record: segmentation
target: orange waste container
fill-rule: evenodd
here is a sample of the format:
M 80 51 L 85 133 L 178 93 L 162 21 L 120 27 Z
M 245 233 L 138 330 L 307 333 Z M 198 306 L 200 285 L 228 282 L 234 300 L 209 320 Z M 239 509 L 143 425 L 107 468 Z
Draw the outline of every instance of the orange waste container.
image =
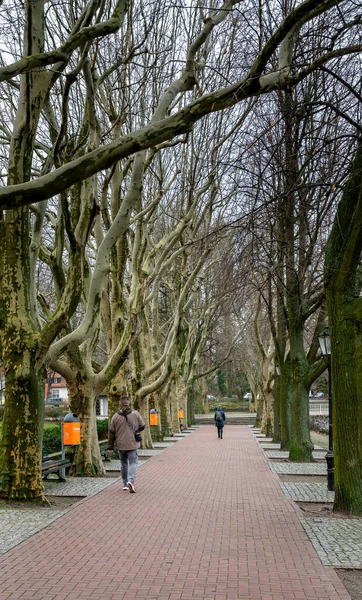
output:
M 183 419 L 184 417 L 184 412 L 182 408 L 179 408 L 178 413 L 178 417 L 179 419 Z
M 63 445 L 80 445 L 80 419 L 77 415 L 73 413 L 69 413 L 64 417 L 63 428 Z
M 157 426 L 158 424 L 158 414 L 156 409 L 151 409 L 150 412 L 150 426 Z

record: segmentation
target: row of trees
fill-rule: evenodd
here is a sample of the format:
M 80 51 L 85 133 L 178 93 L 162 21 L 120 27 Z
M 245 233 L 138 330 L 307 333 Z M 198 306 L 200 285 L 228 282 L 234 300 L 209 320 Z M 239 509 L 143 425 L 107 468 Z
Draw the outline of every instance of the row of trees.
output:
M 49 366 L 67 380 L 72 410 L 82 417 L 81 445 L 75 454 L 74 475 L 103 475 L 95 427 L 95 396 L 107 390 L 111 411 L 118 407 L 118 398 L 126 390 L 144 415 L 151 404 L 159 408 L 164 432 L 178 428 L 177 409 L 180 404 L 191 423 L 196 398 L 204 397 L 209 377 L 232 359 L 243 362 L 253 392 L 261 385 L 265 405 L 263 426 L 273 428 L 293 459 L 312 460 L 308 424 L 308 391 L 311 383 L 326 367 L 318 355 L 316 337 L 329 314 L 333 346 L 343 347 L 334 319 L 347 305 L 340 273 L 346 273 L 346 257 L 337 253 L 352 252 L 349 273 L 351 306 L 358 304 L 358 271 L 361 248 L 358 234 L 343 232 L 339 213 L 343 209 L 347 228 L 359 211 L 349 212 L 358 184 L 358 156 L 352 167 L 359 124 L 360 99 L 357 81 L 360 48 L 358 7 L 352 2 L 308 1 L 271 6 L 227 0 L 218 7 L 195 4 L 155 4 L 149 1 L 70 1 L 66 6 L 55 1 L 33 0 L 15 8 L 3 3 L 3 35 L 7 49 L 1 67 L 1 173 L 4 185 L 0 188 L 1 230 L 1 346 L 6 382 L 6 403 L 1 442 L 1 493 L 4 497 L 44 501 L 40 470 L 44 375 Z M 337 505 L 353 512 L 362 511 L 362 491 L 355 482 L 362 469 L 361 443 L 350 474 L 341 466 L 352 457 L 337 428 L 341 441 L 336 450 Z M 354 392 L 349 384 L 348 411 L 353 407 L 353 437 L 358 445 L 361 421 L 357 379 Z M 274 387 L 276 416 L 272 417 L 274 365 L 278 361 L 282 376 Z M 345 387 L 335 389 L 337 411 L 344 412 Z M 360 334 L 356 324 L 353 357 L 358 363 Z M 323 287 L 323 257 L 329 235 L 325 282 Z M 330 234 L 338 202 L 341 206 Z M 149 429 L 144 443 L 152 445 Z

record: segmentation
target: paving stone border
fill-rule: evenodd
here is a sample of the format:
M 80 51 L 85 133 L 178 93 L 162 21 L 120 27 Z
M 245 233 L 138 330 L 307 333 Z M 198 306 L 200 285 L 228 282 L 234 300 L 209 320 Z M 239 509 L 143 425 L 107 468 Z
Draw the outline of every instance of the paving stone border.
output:
M 259 443 L 260 448 L 265 449 L 276 450 L 280 450 L 280 444 L 278 443 L 266 442 L 264 441 Z
M 159 448 L 161 449 L 139 449 L 138 452 L 138 456 L 141 457 L 151 457 L 156 456 L 160 454 L 166 449 L 163 448 Z
M 273 450 L 263 450 L 264 453 L 267 458 L 272 459 L 288 459 L 289 457 L 289 451 Z M 312 453 L 313 458 L 319 460 L 317 459 L 321 460 L 325 458 L 326 450 L 320 451 L 322 450 L 314 450 Z
M 326 463 L 304 463 L 282 462 L 268 462 L 269 467 L 271 471 L 277 474 L 300 475 L 327 475 L 327 467 Z
M 323 565 L 335 567 L 358 568 L 362 568 L 362 520 L 357 519 L 319 518 L 302 518 L 300 520 L 318 555 Z
M 161 449 L 168 448 L 173 446 L 173 443 L 165 442 L 154 442 L 153 445 L 153 449 Z
M 93 477 L 91 478 L 76 477 L 74 478 L 68 478 L 65 482 L 54 480 L 50 480 L 44 481 L 45 492 L 47 496 L 68 496 L 72 497 L 81 496 L 94 496 L 103 490 L 117 481 L 118 478 Z
M 29 509 L 7 509 L 0 509 L 0 554 L 4 554 L 9 550 L 47 526 L 63 515 L 67 511 L 52 510 L 48 508 L 35 510 Z
M 327 479 L 325 483 L 310 483 L 302 482 L 300 483 L 280 482 L 280 485 L 286 497 L 291 500 L 305 502 L 316 502 L 333 503 L 335 495 L 334 491 L 329 491 L 327 487 Z
M 118 460 L 111 460 L 109 461 L 104 461 L 103 465 L 106 471 L 120 471 L 120 461 Z

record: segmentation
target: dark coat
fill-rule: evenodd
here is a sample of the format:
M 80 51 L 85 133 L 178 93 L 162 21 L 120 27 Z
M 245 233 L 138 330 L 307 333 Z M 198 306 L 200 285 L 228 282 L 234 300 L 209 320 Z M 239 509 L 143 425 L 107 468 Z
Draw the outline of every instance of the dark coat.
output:
M 214 418 L 216 427 L 224 427 L 225 422 L 226 418 L 224 411 L 215 411 Z M 222 420 L 216 420 L 216 413 L 219 412 L 220 412 L 222 417 Z
M 135 431 L 142 431 L 145 427 L 145 422 L 141 415 L 137 411 L 133 410 L 127 414 L 127 419 L 123 414 L 121 409 L 112 417 L 109 429 L 108 442 L 108 449 L 113 449 L 115 443 L 118 450 L 128 451 L 137 449 L 140 447 L 140 443 L 135 441 L 134 434 L 129 425 L 131 425 Z

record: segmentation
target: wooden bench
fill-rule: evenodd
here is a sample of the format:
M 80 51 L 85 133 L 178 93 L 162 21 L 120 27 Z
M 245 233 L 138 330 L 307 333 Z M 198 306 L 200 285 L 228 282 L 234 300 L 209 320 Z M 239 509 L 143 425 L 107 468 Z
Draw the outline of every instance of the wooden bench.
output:
M 44 456 L 42 460 L 42 479 L 46 479 L 50 473 L 56 473 L 60 481 L 66 481 L 61 472 L 64 469 L 71 466 L 71 461 L 68 459 L 62 459 L 58 460 L 52 459 L 46 456 Z
M 108 455 L 108 451 L 106 446 L 105 448 L 101 449 L 100 452 L 102 458 L 106 461 L 110 462 L 111 460 Z

